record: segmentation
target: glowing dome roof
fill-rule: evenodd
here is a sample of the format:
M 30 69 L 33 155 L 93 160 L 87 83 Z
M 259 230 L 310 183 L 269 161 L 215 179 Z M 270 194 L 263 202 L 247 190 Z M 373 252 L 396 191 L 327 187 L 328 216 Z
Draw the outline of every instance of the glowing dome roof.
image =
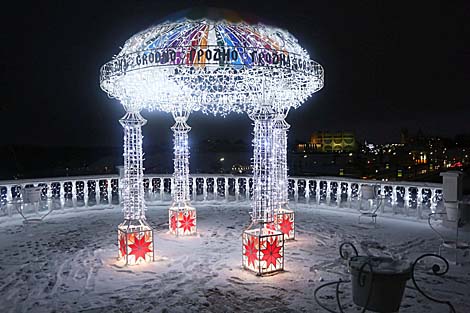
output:
M 298 44 L 296 39 L 286 31 L 278 28 L 269 27 L 262 24 L 255 25 L 251 25 L 241 22 L 236 24 L 225 21 L 221 21 L 215 22 L 210 20 L 204 19 L 193 21 L 184 19 L 177 22 L 161 24 L 157 26 L 151 27 L 135 35 L 127 41 L 119 54 L 119 56 L 147 50 L 160 50 L 164 49 L 210 47 L 224 49 L 238 47 L 241 52 L 243 48 L 269 50 L 283 52 L 284 54 L 293 53 L 308 58 L 308 53 Z M 249 54 L 238 54 L 237 58 L 229 61 L 229 64 L 251 66 L 254 62 L 253 57 Z M 185 62 L 188 66 L 196 63 L 203 64 L 210 61 L 204 55 L 198 61 L 198 56 L 196 54 L 187 56 Z
M 265 104 L 282 108 L 297 107 L 309 96 L 323 87 L 323 68 L 309 57 L 308 53 L 300 46 L 295 38 L 285 30 L 260 24 L 250 25 L 244 22 L 232 22 L 203 19 L 195 20 L 181 19 L 175 22 L 166 22 L 149 28 L 131 37 L 124 45 L 120 53 L 102 67 L 100 79 L 102 89 L 111 96 L 119 99 L 128 107 L 145 108 L 172 112 L 177 107 L 188 111 L 201 110 L 206 113 L 225 114 L 233 111 L 238 112 L 249 111 L 260 105 Z

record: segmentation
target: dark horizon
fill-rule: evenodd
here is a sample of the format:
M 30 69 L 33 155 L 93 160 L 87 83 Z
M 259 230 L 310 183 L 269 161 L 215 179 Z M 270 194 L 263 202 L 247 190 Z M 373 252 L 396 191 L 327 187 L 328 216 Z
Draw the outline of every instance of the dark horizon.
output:
M 120 146 L 122 142 L 122 130 L 118 120 L 125 112 L 116 100 L 111 100 L 99 87 L 99 67 L 113 57 L 129 37 L 168 16 L 186 8 L 205 5 L 226 8 L 237 11 L 239 7 L 291 32 L 307 50 L 325 69 L 325 87 L 296 110 L 291 110 L 287 120 L 292 126 L 288 136 L 290 140 L 307 140 L 311 133 L 318 130 L 341 131 L 354 131 L 358 138 L 380 143 L 399 142 L 401 128 L 407 128 L 412 134 L 420 129 L 427 135 L 450 137 L 464 133 L 470 133 L 468 97 L 465 89 L 468 78 L 470 48 L 464 34 L 470 29 L 465 20 L 470 8 L 437 1 L 423 5 L 413 3 L 402 6 L 396 3 L 376 2 L 372 5 L 353 3 L 314 2 L 307 4 L 279 2 L 269 6 L 242 5 L 243 1 L 233 4 L 211 1 L 185 1 L 159 2 L 145 1 L 114 3 L 74 2 L 44 4 L 32 2 L 11 4 L 6 8 L 7 24 L 15 26 L 5 34 L 9 49 L 2 49 L 2 59 L 7 61 L 3 68 L 7 79 L 0 106 L 0 113 L 2 117 L 0 146 L 11 144 L 37 144 L 47 146 Z M 191 139 L 197 141 L 207 138 L 250 141 L 252 131 L 251 122 L 246 115 L 230 115 L 226 117 L 211 117 L 196 112 L 189 119 Z M 145 146 L 152 142 L 170 142 L 173 137 L 169 128 L 173 123 L 169 114 L 143 111 L 143 115 L 149 121 L 143 129 Z

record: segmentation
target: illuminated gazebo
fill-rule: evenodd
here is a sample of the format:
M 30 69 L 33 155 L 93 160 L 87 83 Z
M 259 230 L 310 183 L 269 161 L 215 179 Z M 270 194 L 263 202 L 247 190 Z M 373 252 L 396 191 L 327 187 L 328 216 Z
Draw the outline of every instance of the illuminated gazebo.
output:
M 157 110 L 172 113 L 176 122 L 172 128 L 175 134 L 174 144 L 175 160 L 173 203 L 170 209 L 170 227 L 183 228 L 183 234 L 188 228 L 184 217 L 194 213 L 194 230 L 195 226 L 195 209 L 189 205 L 189 160 L 188 133 L 190 129 L 186 122 L 190 112 L 197 111 L 219 115 L 225 115 L 231 112 L 246 113 L 254 122 L 254 169 L 253 176 L 254 190 L 251 216 L 253 228 L 243 234 L 243 264 L 247 268 L 261 274 L 283 269 L 283 257 L 278 260 L 267 259 L 266 245 L 283 247 L 284 235 L 279 230 L 282 213 L 287 213 L 287 196 L 286 133 L 289 126 L 285 121 L 288 110 L 300 106 L 306 99 L 323 86 L 323 69 L 319 64 L 311 60 L 308 54 L 287 31 L 262 24 L 251 25 L 240 20 L 206 19 L 190 20 L 185 18 L 174 22 L 166 22 L 147 29 L 131 37 L 125 44 L 119 54 L 101 68 L 101 86 L 108 94 L 124 103 L 134 103 L 141 109 Z M 172 212 L 178 212 L 177 218 L 172 220 Z

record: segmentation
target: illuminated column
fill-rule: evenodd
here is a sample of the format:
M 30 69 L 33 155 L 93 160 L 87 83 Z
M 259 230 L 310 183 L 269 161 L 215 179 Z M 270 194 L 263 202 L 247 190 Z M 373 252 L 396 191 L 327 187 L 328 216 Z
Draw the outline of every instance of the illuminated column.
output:
M 189 116 L 189 112 L 182 110 L 174 110 L 173 115 L 175 123 L 171 128 L 174 133 L 174 169 L 172 191 L 172 204 L 169 210 L 169 228 L 171 233 L 177 236 L 192 235 L 196 234 L 196 210 L 190 204 L 189 181 L 189 153 L 188 134 L 191 129 L 186 122 Z
M 280 231 L 284 234 L 284 240 L 295 239 L 294 220 L 295 222 L 294 211 L 289 208 L 288 203 L 288 189 L 289 185 L 288 178 L 287 155 L 287 132 L 290 126 L 285 120 L 288 113 L 287 109 L 282 110 L 278 110 L 275 118 L 273 135 L 274 172 L 275 200 L 276 212 L 275 221 L 276 229 Z M 295 200 L 297 203 L 298 197 L 298 180 L 294 179 L 294 188 Z M 306 188 L 308 188 L 307 183 L 306 184 Z
M 273 133 L 274 133 L 274 121 L 275 113 L 270 107 L 262 106 L 250 114 L 250 118 L 254 121 L 254 136 L 253 145 L 254 149 L 253 162 L 253 195 L 251 216 L 253 228 L 244 231 L 242 237 L 242 264 L 244 268 L 252 271 L 260 275 L 276 272 L 284 269 L 284 234 L 274 228 L 274 215 L 276 211 L 276 197 L 275 180 L 274 176 L 275 172 Z
M 146 120 L 141 116 L 139 111 L 128 111 L 120 121 L 124 129 L 124 175 L 122 183 L 123 187 L 122 192 L 123 200 L 124 222 L 118 226 L 118 237 L 119 259 L 124 260 L 126 265 L 132 265 L 146 262 L 150 262 L 154 260 L 154 255 L 153 230 L 146 221 L 145 214 L 143 174 L 143 165 L 142 132 L 141 127 L 146 124 Z
M 273 140 L 274 126 L 274 114 L 270 108 L 263 107 L 249 117 L 254 121 L 254 137 L 253 144 L 254 148 L 253 163 L 253 187 L 254 185 L 251 217 L 254 222 L 267 223 L 273 222 L 275 209 L 275 179 L 274 144 Z
M 274 143 L 274 159 L 275 163 L 274 170 L 276 193 L 276 204 L 279 209 L 288 209 L 288 179 L 287 156 L 287 132 L 290 126 L 285 120 L 288 112 L 287 109 L 277 113 L 274 125 L 273 141 Z

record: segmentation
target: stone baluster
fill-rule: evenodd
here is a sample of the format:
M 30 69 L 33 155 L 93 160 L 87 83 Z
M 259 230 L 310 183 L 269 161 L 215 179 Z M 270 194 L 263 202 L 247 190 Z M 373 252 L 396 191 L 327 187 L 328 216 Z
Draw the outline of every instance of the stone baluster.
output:
M 430 209 L 432 213 L 434 213 L 436 212 L 437 204 L 437 197 L 436 188 L 432 188 L 431 190 L 430 201 Z
M 197 179 L 195 176 L 192 180 L 192 197 L 193 201 L 196 201 L 197 197 Z
M 85 181 L 84 182 L 83 190 L 84 196 L 85 207 L 86 206 L 88 206 L 89 194 L 89 187 L 88 185 L 89 181 L 87 180 Z
M 326 191 L 326 201 L 329 205 L 330 202 L 331 196 L 331 181 L 326 181 L 327 186 Z
M 342 182 L 338 181 L 337 184 L 336 194 L 336 198 L 337 206 L 339 207 L 341 203 L 342 189 Z
M 229 187 L 228 178 L 224 178 L 224 191 L 225 201 L 228 201 L 229 197 Z
M 316 184 L 315 188 L 316 192 L 315 190 L 316 203 L 319 204 L 320 202 L 320 195 L 321 191 L 320 186 L 321 182 L 320 180 L 316 180 L 315 182 Z
M 206 201 L 207 199 L 207 179 L 205 176 L 203 179 L 203 200 Z
M 99 202 L 100 200 L 100 195 L 99 180 L 95 180 L 94 182 L 95 182 L 94 186 L 95 190 L 95 201 L 97 205 L 101 202 Z
M 65 200 L 65 182 L 58 182 L 56 183 L 57 189 L 57 191 L 59 195 L 60 206 L 61 210 L 64 206 Z
M 12 193 L 13 191 L 12 190 L 13 186 L 11 185 L 6 185 L 8 186 L 4 186 L 7 188 L 6 193 L 6 199 L 7 203 L 11 202 L 13 200 Z
M 72 201 L 73 207 L 76 207 L 77 199 L 77 185 L 76 187 L 77 182 L 76 181 L 72 181 L 71 184 L 72 184 L 71 188 L 72 196 Z
M 234 180 L 235 187 L 234 185 L 235 191 L 235 201 L 239 201 L 240 186 L 239 185 L 239 178 L 234 178 L 235 182 Z
M 407 213 L 406 213 L 407 215 L 409 210 L 411 198 L 410 188 L 407 186 L 405 186 L 404 189 L 404 208 Z
M 107 188 L 108 204 L 111 205 L 112 203 L 112 179 L 110 178 L 108 179 L 106 179 L 107 184 Z
M 348 182 L 346 184 L 347 191 L 346 189 L 347 195 L 347 201 L 349 207 L 352 201 L 352 183 Z
M 386 186 L 381 184 L 380 187 L 380 192 L 379 196 L 381 197 L 380 210 L 381 213 L 384 213 L 385 209 L 386 199 Z
M 163 201 L 164 199 L 164 178 L 162 177 L 159 178 L 160 188 L 160 201 Z
M 392 194 L 391 201 L 392 209 L 394 212 L 397 206 L 398 198 L 398 186 L 392 186 Z
M 420 219 L 422 218 L 423 202 L 423 189 L 422 187 L 418 187 L 417 190 L 417 218 Z
M 306 203 L 308 204 L 310 200 L 310 180 L 306 180 L 305 187 L 305 193 Z
M 294 200 L 297 204 L 299 196 L 298 193 L 298 179 L 294 179 Z

